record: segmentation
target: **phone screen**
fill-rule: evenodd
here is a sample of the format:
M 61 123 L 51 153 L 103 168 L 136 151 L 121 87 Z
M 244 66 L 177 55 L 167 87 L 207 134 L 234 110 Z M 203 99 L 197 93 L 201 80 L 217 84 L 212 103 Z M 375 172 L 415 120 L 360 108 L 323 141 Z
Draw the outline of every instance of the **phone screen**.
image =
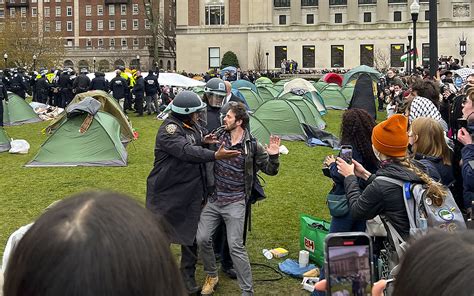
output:
M 352 162 L 352 147 L 350 146 L 342 146 L 341 149 L 340 154 L 339 156 L 348 163 L 351 164 Z
M 328 281 L 329 281 L 328 288 L 329 295 L 350 295 L 365 296 L 371 295 L 372 281 L 372 252 L 370 238 L 363 234 L 356 234 L 348 235 L 348 233 L 339 234 L 341 236 L 333 236 L 326 241 L 326 254 Z

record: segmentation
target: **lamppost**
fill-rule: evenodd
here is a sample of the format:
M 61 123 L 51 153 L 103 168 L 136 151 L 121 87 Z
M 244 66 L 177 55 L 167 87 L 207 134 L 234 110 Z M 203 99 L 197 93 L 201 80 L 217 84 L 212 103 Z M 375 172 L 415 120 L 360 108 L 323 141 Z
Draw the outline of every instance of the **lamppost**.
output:
M 462 39 L 460 39 L 459 47 L 461 59 L 461 66 L 463 66 L 464 62 L 464 56 L 466 55 L 467 51 L 467 40 L 464 36 L 464 34 L 463 32 Z
M 435 77 L 438 69 L 438 21 L 437 14 L 438 7 L 437 0 L 429 0 L 429 57 L 430 73 L 430 77 Z
M 410 76 L 411 73 L 411 51 L 412 53 L 411 47 L 411 43 L 413 36 L 413 29 L 410 27 L 407 34 L 409 43 L 408 42 L 408 47 L 407 64 L 407 71 Z
M 268 76 L 269 62 L 269 52 L 266 52 L 265 56 L 266 54 L 266 61 L 267 59 L 266 66 L 266 71 Z
M 420 6 L 417 0 L 414 0 L 410 7 L 410 10 L 413 23 L 413 52 L 414 50 L 413 59 L 413 65 L 412 72 L 416 74 L 416 66 L 417 52 L 416 25 L 417 22 L 420 9 Z
M 34 53 L 33 58 L 33 71 L 36 71 L 36 61 L 37 57 Z
M 95 74 L 96 71 L 96 58 L 94 55 L 93 60 L 93 70 Z
M 137 70 L 140 70 L 140 55 L 137 54 L 136 57 L 138 66 L 137 64 Z
M 6 70 L 7 66 L 8 54 L 6 53 L 5 52 L 3 58 L 4 56 L 4 60 L 5 66 L 4 67 Z

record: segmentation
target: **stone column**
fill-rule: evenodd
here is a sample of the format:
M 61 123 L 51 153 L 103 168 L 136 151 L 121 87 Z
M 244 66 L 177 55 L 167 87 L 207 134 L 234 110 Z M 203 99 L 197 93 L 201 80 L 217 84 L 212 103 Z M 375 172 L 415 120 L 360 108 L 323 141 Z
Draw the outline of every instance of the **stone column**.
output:
M 359 12 L 358 1 L 349 1 L 351 0 L 347 1 L 347 23 L 351 24 L 355 24 L 358 23 Z
M 290 16 L 291 18 L 290 23 L 293 25 L 297 25 L 301 24 L 301 17 L 302 13 L 301 8 L 301 0 L 291 0 L 291 11 Z
M 319 24 L 328 24 L 329 22 L 330 13 L 329 4 L 329 0 L 319 0 L 319 20 Z
M 444 1 L 439 1 L 438 10 L 438 20 L 441 21 L 448 21 L 452 19 L 452 0 L 442 0 Z M 471 15 L 472 13 L 472 4 L 471 6 Z
M 241 0 L 240 3 L 240 21 L 242 25 L 248 25 L 249 21 L 249 0 Z
M 377 23 L 384 23 L 388 22 L 389 18 L 388 13 L 388 0 L 377 0 L 376 15 L 376 19 Z
M 188 16 L 188 0 L 177 0 L 176 3 L 176 26 L 188 26 L 189 23 L 187 22 L 189 21 Z

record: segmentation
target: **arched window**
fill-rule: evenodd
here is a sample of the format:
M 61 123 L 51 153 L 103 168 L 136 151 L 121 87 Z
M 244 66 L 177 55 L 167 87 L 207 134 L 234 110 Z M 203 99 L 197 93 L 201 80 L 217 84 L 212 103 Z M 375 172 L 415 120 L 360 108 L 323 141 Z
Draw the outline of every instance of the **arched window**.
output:
M 89 72 L 89 65 L 88 61 L 84 60 L 80 60 L 78 63 L 79 71 L 82 69 L 87 69 Z
M 102 59 L 104 60 L 100 60 L 98 64 L 98 71 L 105 72 L 107 72 L 111 70 L 110 67 L 110 62 L 108 60 Z
M 169 59 L 167 62 L 167 70 L 171 70 L 171 63 Z
M 73 68 L 74 66 L 74 65 L 73 61 L 69 60 L 65 60 L 63 64 L 64 68 Z
M 117 67 L 121 66 L 125 67 L 125 62 L 123 60 L 119 59 L 115 61 L 114 64 L 114 68 L 119 68 Z

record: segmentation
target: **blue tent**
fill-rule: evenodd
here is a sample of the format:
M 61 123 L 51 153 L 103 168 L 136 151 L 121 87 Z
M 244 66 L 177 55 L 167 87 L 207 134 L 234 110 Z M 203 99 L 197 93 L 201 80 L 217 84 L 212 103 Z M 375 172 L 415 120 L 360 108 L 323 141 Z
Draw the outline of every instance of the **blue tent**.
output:
M 232 88 L 237 89 L 241 88 L 242 87 L 249 88 L 256 93 L 258 93 L 257 86 L 252 83 L 246 80 L 241 79 L 233 82 L 232 83 Z

